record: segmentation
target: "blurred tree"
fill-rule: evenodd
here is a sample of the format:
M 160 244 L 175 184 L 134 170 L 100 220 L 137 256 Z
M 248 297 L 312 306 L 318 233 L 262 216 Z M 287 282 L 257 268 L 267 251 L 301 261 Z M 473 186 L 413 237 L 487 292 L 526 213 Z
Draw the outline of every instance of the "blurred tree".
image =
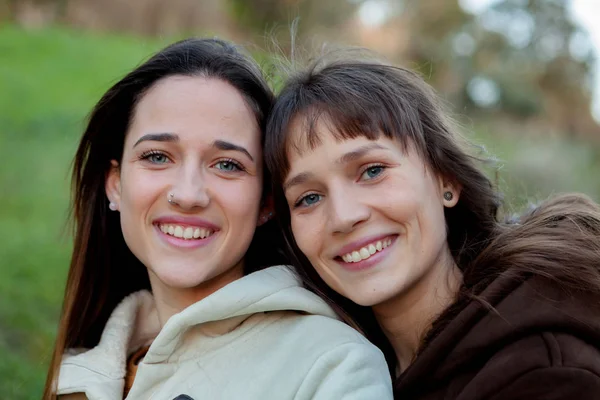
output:
M 517 117 L 530 117 L 539 114 L 543 110 L 551 125 L 556 126 L 563 132 L 570 134 L 600 134 L 597 124 L 593 120 L 590 109 L 591 94 L 589 82 L 594 61 L 591 52 L 584 49 L 591 49 L 589 38 L 580 26 L 569 16 L 569 1 L 557 0 L 505 0 L 497 3 L 475 20 L 483 28 L 476 37 L 480 44 L 474 58 L 480 64 L 476 66 L 476 72 L 487 74 L 498 83 L 501 93 L 501 110 Z M 487 51 L 486 39 L 494 35 L 502 38 L 501 43 L 494 56 L 483 57 L 485 62 L 478 58 Z
M 64 13 L 67 0 L 3 0 L 7 5 L 0 7 L 0 9 L 5 8 L 8 13 L 8 18 L 13 21 L 18 23 L 23 26 L 30 27 L 38 27 L 47 25 L 55 22 L 61 18 Z
M 307 40 L 319 35 L 332 39 L 340 36 L 341 27 L 348 19 L 352 17 L 357 7 L 357 1 L 340 0 L 226 0 L 229 4 L 233 18 L 244 28 L 257 37 L 268 37 L 277 41 L 285 52 L 290 49 L 285 45 L 290 41 L 290 28 L 293 21 L 299 19 L 297 38 L 301 40 Z
M 408 36 L 408 44 L 401 53 L 394 54 L 393 58 L 418 69 L 458 110 L 502 116 L 517 120 L 533 120 L 541 130 L 552 128 L 571 135 L 586 135 L 600 139 L 600 128 L 591 115 L 590 106 L 591 97 L 590 82 L 594 60 L 588 35 L 570 16 L 568 0 L 499 0 L 480 14 L 472 14 L 463 10 L 458 1 L 421 0 L 417 2 L 403 1 L 404 9 L 398 16 L 387 21 L 387 26 L 397 26 L 397 34 Z M 394 4 L 400 0 L 387 0 Z

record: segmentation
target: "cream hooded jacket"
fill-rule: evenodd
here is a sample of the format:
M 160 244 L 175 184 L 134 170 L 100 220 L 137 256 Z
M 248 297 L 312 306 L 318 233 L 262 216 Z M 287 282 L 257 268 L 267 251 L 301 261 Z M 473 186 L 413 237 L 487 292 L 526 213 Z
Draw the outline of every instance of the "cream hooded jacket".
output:
M 84 393 L 89 400 L 122 400 L 127 357 L 138 348 L 151 342 L 148 352 L 138 367 L 135 379 L 127 399 L 143 400 L 272 399 L 316 399 L 327 400 L 352 399 L 379 400 L 392 399 L 391 379 L 382 353 L 359 333 L 340 321 L 330 307 L 317 296 L 302 287 L 292 271 L 280 265 L 255 272 L 229 284 L 211 295 L 170 318 L 161 331 L 151 293 L 144 291 L 135 293 L 125 298 L 116 308 L 107 322 L 98 345 L 92 349 L 68 351 L 60 366 L 57 395 Z

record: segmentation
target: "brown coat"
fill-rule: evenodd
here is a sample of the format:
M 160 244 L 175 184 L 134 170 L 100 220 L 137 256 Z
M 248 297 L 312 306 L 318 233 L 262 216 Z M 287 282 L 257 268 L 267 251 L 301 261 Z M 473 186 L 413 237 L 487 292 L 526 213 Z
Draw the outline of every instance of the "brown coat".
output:
M 451 400 L 576 400 L 600 399 L 600 300 L 579 294 L 570 294 L 541 278 L 531 278 L 524 282 L 509 278 L 498 278 L 484 291 L 483 297 L 492 304 L 497 312 L 487 310 L 480 302 L 472 301 L 423 351 L 409 368 L 397 379 L 395 398 L 405 400 L 413 399 L 426 400 L 440 399 Z

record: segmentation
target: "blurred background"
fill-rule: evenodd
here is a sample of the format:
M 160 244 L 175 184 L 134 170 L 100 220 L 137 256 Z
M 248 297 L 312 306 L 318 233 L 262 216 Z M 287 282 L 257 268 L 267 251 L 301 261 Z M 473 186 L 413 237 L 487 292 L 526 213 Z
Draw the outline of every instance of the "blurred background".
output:
M 600 43 L 600 0 L 183 0 L 0 0 L 0 147 L 2 154 L 0 173 L 0 396 L 4 399 L 39 399 L 56 329 L 71 246 L 68 226 L 69 168 L 88 111 L 110 85 L 166 43 L 191 35 L 215 35 L 246 45 L 259 61 L 267 63 L 270 40 L 276 38 L 284 54 L 290 51 L 290 23 L 299 16 L 298 43 L 308 50 L 326 43 L 367 46 L 398 64 L 418 70 L 440 93 L 467 136 L 483 146 L 497 161 L 488 170 L 505 194 L 509 212 L 556 192 L 581 191 L 600 202 L 600 75 L 597 60 Z

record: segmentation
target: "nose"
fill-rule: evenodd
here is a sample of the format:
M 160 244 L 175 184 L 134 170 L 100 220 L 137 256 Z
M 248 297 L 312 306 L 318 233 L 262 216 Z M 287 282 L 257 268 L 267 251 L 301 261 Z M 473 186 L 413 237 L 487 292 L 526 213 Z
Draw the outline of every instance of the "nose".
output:
M 328 193 L 329 199 L 329 214 L 328 219 L 333 233 L 348 233 L 363 222 L 369 219 L 371 212 L 369 207 L 361 199 L 357 194 L 340 187 L 335 187 Z
M 199 166 L 190 164 L 178 169 L 176 173 L 175 181 L 168 195 L 169 202 L 172 206 L 188 211 L 200 208 L 206 208 L 210 203 L 210 197 L 206 182 L 205 174 Z

